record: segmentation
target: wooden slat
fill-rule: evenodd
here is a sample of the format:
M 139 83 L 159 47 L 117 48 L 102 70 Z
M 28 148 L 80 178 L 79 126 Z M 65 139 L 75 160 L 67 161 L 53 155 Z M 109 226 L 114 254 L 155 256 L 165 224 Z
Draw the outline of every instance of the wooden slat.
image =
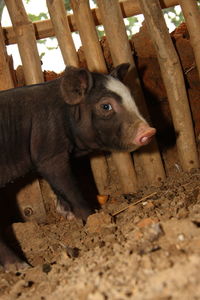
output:
M 63 56 L 64 62 L 66 65 L 70 65 L 78 67 L 79 63 L 78 57 L 76 51 L 73 41 L 69 25 L 63 0 L 46 0 L 47 5 L 52 22 L 56 37 L 57 37 L 58 43 Z
M 1 56 L 0 63 L 0 90 L 2 90 L 9 89 L 14 87 L 14 84 L 12 76 L 10 71 L 9 62 L 9 58 L 6 51 L 6 47 L 4 41 L 3 31 L 1 25 L 0 27 L 0 58 Z
M 29 21 L 22 2 L 21 0 L 5 0 L 5 3 L 9 12 L 19 49 L 20 54 L 22 61 L 26 84 L 32 84 L 44 81 L 43 80 L 43 74 L 41 69 L 41 65 L 37 49 L 34 30 L 32 23 Z M 26 208 L 32 211 L 35 220 L 39 222 L 44 222 L 46 218 L 46 215 L 39 183 L 39 181 L 37 180 L 21 189 L 17 195 L 17 201 L 20 209 L 24 218 L 28 220 L 30 218 L 26 213 Z
M 193 49 L 197 68 L 198 69 L 199 77 L 200 80 L 200 11 L 196 1 L 192 0 L 179 0 L 185 19 L 190 36 L 190 42 Z
M 89 5 L 89 4 L 88 0 L 84 0 L 78 1 L 75 0 L 70 2 L 73 10 L 76 23 L 79 32 L 87 62 L 88 68 L 92 71 L 97 71 L 105 73 L 107 72 L 106 64 L 104 58 L 99 42 L 94 22 Z
M 191 114 L 188 102 L 186 90 L 180 62 L 167 29 L 159 2 L 158 0 L 140 0 L 141 9 L 142 9 L 149 32 L 151 38 L 155 46 L 155 48 L 159 62 L 163 79 L 167 93 L 169 102 L 174 125 L 177 136 L 177 141 L 176 139 L 178 153 L 182 168 L 187 171 L 193 168 L 197 168 L 199 165 L 192 121 Z
M 33 23 L 35 31 L 36 39 L 41 39 L 55 36 L 55 33 L 51 20 L 44 20 L 42 21 L 38 21 Z M 129 0 L 127 1 L 120 1 L 120 5 L 122 10 L 123 17 L 130 17 L 141 13 L 141 10 L 138 1 Z M 5 39 L 5 41 L 7 45 L 16 43 L 16 38 L 15 33 L 12 27 L 5 27 L 3 28 Z M 92 9 L 93 18 L 96 26 L 102 24 L 99 11 L 98 9 Z M 177 0 L 162 0 L 161 2 L 161 6 L 162 8 L 166 8 L 179 4 Z M 77 28 L 74 17 L 73 15 L 68 15 L 68 21 L 72 32 L 77 31 Z
M 29 20 L 21 0 L 17 1 L 18 0 L 6 0 L 5 3 L 7 7 L 13 26 L 14 31 L 16 36 L 16 39 L 22 61 L 26 84 L 31 84 L 41 82 L 43 81 L 43 74 L 41 68 L 41 64 L 39 56 L 37 49 L 35 35 L 34 28 L 32 24 Z
M 145 117 L 148 117 L 148 114 L 143 94 L 141 88 L 136 68 L 134 62 L 126 32 L 124 24 L 122 15 L 119 4 L 114 0 L 97 0 L 98 6 L 100 10 L 101 16 L 108 42 L 111 53 L 112 58 L 115 66 L 122 63 L 129 62 L 132 67 L 128 80 L 129 86 L 132 90 L 135 99 L 138 99 L 137 102 L 140 102 L 140 109 Z M 155 138 L 151 144 L 145 147 L 138 151 L 138 154 L 134 156 L 135 161 L 137 159 L 139 164 L 143 169 L 146 175 L 149 184 L 157 184 L 161 182 L 165 178 L 165 174 L 159 151 L 156 143 Z M 113 158 L 119 169 L 125 168 L 125 164 L 121 163 L 116 152 L 113 157 Z M 122 178 L 122 180 L 126 181 L 127 177 Z

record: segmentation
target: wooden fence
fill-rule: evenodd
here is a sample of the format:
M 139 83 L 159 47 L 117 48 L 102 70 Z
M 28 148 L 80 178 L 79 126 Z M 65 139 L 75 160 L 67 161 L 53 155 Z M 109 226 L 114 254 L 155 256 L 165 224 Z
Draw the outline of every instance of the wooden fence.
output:
M 22 0 L 5 0 L 6 5 L 12 22 L 12 27 L 0 28 L 0 51 L 2 59 L 0 63 L 0 85 L 1 89 L 13 88 L 13 82 L 10 70 L 9 59 L 6 53 L 6 45 L 17 43 L 19 48 L 26 84 L 38 83 L 43 81 L 43 77 L 40 60 L 36 45 L 36 40 L 48 37 L 56 36 L 66 65 L 79 66 L 79 61 L 72 37 L 70 32 L 79 31 L 83 47 L 88 69 L 94 71 L 107 72 L 105 60 L 96 31 L 96 25 L 103 24 L 114 66 L 127 61 L 132 65 L 126 83 L 131 89 L 143 115 L 149 120 L 149 115 L 137 71 L 124 25 L 123 18 L 143 13 L 150 35 L 155 47 L 170 106 L 174 127 L 177 134 L 177 148 L 180 162 L 183 170 L 188 171 L 199 166 L 198 158 L 192 121 L 183 75 L 179 59 L 168 32 L 162 13 L 162 8 L 173 6 L 180 3 L 183 11 L 190 35 L 191 44 L 193 48 L 198 69 L 200 75 L 200 20 L 198 7 L 196 1 L 192 0 L 143 0 L 137 1 L 97 0 L 98 8 L 90 9 L 89 0 L 71 0 L 73 15 L 68 15 L 65 10 L 63 0 L 46 0 L 51 19 L 32 23 L 28 19 Z M 138 188 L 137 175 L 133 164 L 138 164 L 143 171 L 148 184 L 157 185 L 164 180 L 166 176 L 156 139 L 155 137 L 151 144 L 133 154 L 127 153 L 113 153 L 108 160 L 104 154 L 91 158 L 91 166 L 99 194 L 106 194 L 110 192 L 109 185 L 112 179 L 110 169 L 114 168 L 119 176 L 120 192 L 125 193 L 136 192 Z M 33 217 L 39 221 L 45 221 L 45 211 L 43 201 L 44 193 L 41 193 L 40 182 L 35 181 L 20 191 L 17 197 L 22 213 L 29 207 L 35 212 Z

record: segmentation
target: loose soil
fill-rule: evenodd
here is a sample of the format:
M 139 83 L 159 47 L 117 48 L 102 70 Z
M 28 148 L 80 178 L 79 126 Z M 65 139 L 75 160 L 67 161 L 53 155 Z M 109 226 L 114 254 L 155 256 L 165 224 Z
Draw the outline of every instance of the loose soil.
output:
M 1 268 L 0 273 L 0 300 L 23 300 L 32 299 L 36 300 L 71 299 L 89 300 L 124 299 L 200 299 L 200 275 L 199 271 L 200 255 L 200 170 L 194 170 L 189 173 L 180 173 L 177 168 L 177 176 L 168 179 L 158 188 L 144 186 L 142 190 L 135 194 L 111 196 L 98 212 L 90 216 L 85 226 L 77 219 L 68 221 L 57 215 L 51 217 L 48 224 L 39 225 L 35 222 L 19 223 L 14 223 L 11 228 L 15 235 L 18 242 L 15 246 L 20 246 L 27 260 L 33 267 L 23 271 L 5 273 Z

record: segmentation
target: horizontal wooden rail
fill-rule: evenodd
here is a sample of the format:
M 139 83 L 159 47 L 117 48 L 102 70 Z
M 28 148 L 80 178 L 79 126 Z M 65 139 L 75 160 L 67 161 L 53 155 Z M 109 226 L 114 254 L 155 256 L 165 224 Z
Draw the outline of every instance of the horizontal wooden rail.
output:
M 33 22 L 33 23 L 35 30 L 36 39 L 41 39 L 55 36 L 54 28 L 53 28 L 51 20 L 43 20 L 45 21 L 41 21 Z M 122 12 L 124 18 L 133 16 L 139 14 L 141 14 L 141 10 L 138 1 L 128 0 L 124 1 L 120 1 L 120 4 Z M 15 44 L 16 42 L 16 37 L 14 31 L 12 27 L 3 27 L 3 30 L 5 39 L 5 43 L 6 45 Z M 166 8 L 179 4 L 179 0 L 162 0 L 160 4 L 163 9 Z M 102 23 L 100 15 L 99 10 L 100 9 L 96 8 L 91 10 L 93 11 L 92 12 L 94 20 L 96 26 L 102 24 Z M 73 14 L 69 15 L 67 15 L 71 31 L 73 32 L 77 31 L 77 28 Z

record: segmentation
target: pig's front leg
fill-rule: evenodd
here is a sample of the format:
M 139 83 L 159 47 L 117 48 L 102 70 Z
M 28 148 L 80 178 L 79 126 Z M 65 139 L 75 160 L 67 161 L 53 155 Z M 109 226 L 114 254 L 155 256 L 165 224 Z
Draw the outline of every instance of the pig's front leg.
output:
M 66 160 L 66 154 L 60 154 L 50 159 L 43 162 L 38 165 L 37 166 L 39 172 L 43 177 L 43 178 L 47 180 L 56 194 L 58 198 L 58 211 L 60 212 L 64 209 L 68 214 L 70 209 L 74 213 L 76 217 L 86 220 L 89 215 L 93 213 L 93 210 L 89 206 L 89 205 L 83 198 L 79 190 L 78 185 L 72 173 L 69 161 Z

